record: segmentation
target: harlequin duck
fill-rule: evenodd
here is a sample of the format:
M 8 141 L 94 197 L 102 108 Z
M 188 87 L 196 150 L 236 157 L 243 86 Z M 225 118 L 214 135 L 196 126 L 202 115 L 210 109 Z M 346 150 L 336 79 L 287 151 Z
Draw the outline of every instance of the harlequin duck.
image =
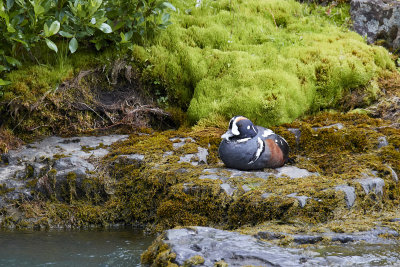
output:
M 219 156 L 227 167 L 242 170 L 255 170 L 265 168 L 275 168 L 280 167 L 288 161 L 289 146 L 284 138 L 276 134 L 271 130 L 258 126 L 254 126 L 250 120 L 242 116 L 235 116 L 230 121 L 228 131 L 220 137 L 224 138 L 219 147 Z

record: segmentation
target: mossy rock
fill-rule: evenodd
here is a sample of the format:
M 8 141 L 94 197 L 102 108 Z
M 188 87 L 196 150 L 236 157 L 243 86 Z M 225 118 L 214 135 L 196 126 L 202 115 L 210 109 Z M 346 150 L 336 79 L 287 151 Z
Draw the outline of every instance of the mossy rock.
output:
M 217 157 L 220 135 L 225 130 L 217 128 L 183 128 L 179 130 L 136 134 L 131 135 L 127 140 L 112 145 L 111 152 L 102 161 L 107 179 L 84 180 L 83 186 L 85 193 L 75 194 L 73 187 L 74 180 L 72 175 L 68 181 L 65 193 L 66 202 L 43 198 L 34 201 L 18 204 L 26 217 L 33 221 L 41 220 L 53 224 L 70 224 L 75 227 L 95 225 L 129 224 L 147 226 L 149 231 L 159 231 L 179 226 L 200 225 L 231 229 L 254 227 L 265 224 L 281 229 L 293 225 L 292 231 L 299 231 L 305 227 L 321 232 L 341 228 L 344 232 L 355 228 L 343 218 L 355 221 L 362 213 L 363 221 L 370 228 L 377 222 L 393 227 L 389 220 L 394 217 L 399 217 L 400 189 L 393 177 L 393 172 L 400 173 L 399 165 L 400 155 L 397 139 L 400 134 L 397 130 L 383 132 L 391 134 L 387 146 L 378 148 L 377 138 L 383 136 L 382 129 L 394 129 L 389 122 L 359 114 L 346 114 L 327 112 L 275 128 L 276 132 L 286 137 L 292 148 L 290 156 L 294 160 L 293 167 L 309 169 L 310 173 L 307 177 L 295 178 L 276 175 L 277 171 L 267 169 L 257 172 L 243 172 L 226 169 Z M 195 147 L 208 148 L 207 164 L 199 164 L 194 157 L 192 162 L 184 162 L 180 159 L 188 153 L 195 153 Z M 378 177 L 383 181 L 381 192 L 373 189 L 366 193 L 359 180 L 366 177 Z M 335 188 L 342 185 L 354 188 L 355 200 L 350 206 L 345 200 L 347 194 Z M 121 156 L 141 154 L 141 164 L 120 160 Z M 301 135 L 297 143 L 292 132 L 287 129 L 301 129 Z M 174 147 L 178 136 L 183 144 Z M 328 127 L 340 123 L 341 127 Z

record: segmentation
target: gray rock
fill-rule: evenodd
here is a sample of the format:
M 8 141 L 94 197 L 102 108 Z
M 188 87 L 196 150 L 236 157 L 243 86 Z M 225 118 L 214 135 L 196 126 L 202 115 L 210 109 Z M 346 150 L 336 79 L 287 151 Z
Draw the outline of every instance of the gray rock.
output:
M 204 169 L 199 177 L 199 179 L 205 179 L 220 180 L 224 182 L 228 180 L 230 178 L 221 170 L 223 169 L 213 168 L 211 169 Z
M 235 190 L 235 188 L 231 187 L 231 185 L 227 183 L 224 183 L 219 186 L 225 191 L 228 196 L 232 196 Z
M 251 173 L 255 176 L 254 177 L 265 179 L 267 179 L 271 176 L 274 176 L 274 173 L 266 171 L 256 171 Z
M 346 243 L 353 242 L 355 241 L 355 237 L 349 234 L 338 234 L 334 236 L 332 236 L 331 241 L 335 242 Z
M 209 153 L 208 154 L 208 149 L 200 147 L 198 147 L 198 152 L 197 157 L 198 155 L 198 160 L 199 164 L 207 164 L 207 157 Z
M 183 186 L 183 192 L 186 194 L 192 195 L 193 194 L 199 190 L 199 187 L 192 183 L 184 183 Z
M 0 183 L 4 184 L 8 189 L 13 189 L 13 191 L 6 194 L 6 199 L 18 199 L 22 196 L 31 199 L 31 188 L 27 187 L 27 183 L 34 178 L 39 178 L 36 189 L 42 192 L 46 192 L 45 188 L 40 188 L 41 184 L 46 185 L 45 178 L 46 174 L 53 167 L 56 171 L 53 178 L 56 178 L 56 183 L 62 182 L 69 173 L 75 173 L 78 184 L 81 178 L 86 177 L 88 172 L 95 170 L 95 166 L 87 160 L 94 158 L 101 157 L 107 154 L 108 150 L 104 148 L 115 142 L 126 139 L 128 135 L 111 135 L 109 136 L 94 136 L 74 138 L 64 138 L 53 136 L 27 145 L 18 150 L 11 150 L 6 155 L 2 155 L 2 161 L 8 163 L 0 165 Z
M 199 179 L 206 179 L 217 180 L 221 180 L 221 176 L 220 176 L 216 174 L 203 174 L 199 176 Z
M 381 148 L 389 145 L 389 144 L 386 137 L 384 136 L 382 136 L 378 138 L 378 148 Z
M 314 175 L 320 175 L 316 172 L 309 172 L 309 171 L 305 169 L 301 169 L 297 167 L 293 166 L 285 166 L 278 168 L 275 170 L 279 173 L 276 174 L 276 177 L 284 177 L 284 176 L 288 177 L 292 179 L 302 178 Z
M 295 243 L 300 244 L 314 244 L 320 241 L 322 241 L 323 237 L 322 236 L 304 235 L 296 235 L 293 240 Z
M 315 131 L 319 130 L 320 129 L 325 129 L 334 128 L 335 132 L 336 130 L 340 130 L 344 128 L 344 125 L 340 123 L 335 123 L 337 124 L 327 125 L 329 126 L 315 127 L 311 128 Z
M 4 202 L 4 199 L 1 195 L 0 198 L 0 208 L 2 208 L 6 207 L 7 204 L 5 200 Z M 0 224 L 1 222 L 1 216 L 0 218 Z
M 384 180 L 380 178 L 368 177 L 369 178 L 359 179 L 357 180 L 361 185 L 363 188 L 366 194 L 367 194 L 372 191 L 377 195 L 380 196 L 384 195 L 383 194 L 383 188 L 385 185 L 385 184 Z
M 164 158 L 170 156 L 174 154 L 174 152 L 172 151 L 168 151 L 164 152 L 163 156 Z
M 285 235 L 278 233 L 266 231 L 262 231 L 253 236 L 259 239 L 272 240 L 278 239 L 282 239 L 285 238 Z
M 179 161 L 177 162 L 180 163 L 190 163 L 195 166 L 199 165 L 198 164 L 197 162 L 192 162 L 192 158 L 193 160 L 196 156 L 196 154 L 187 154 L 182 156 L 181 156 Z
M 250 191 L 251 189 L 248 185 L 244 184 L 246 185 L 242 185 L 242 189 L 243 189 L 245 193 L 246 191 L 246 193 Z
M 144 157 L 144 155 L 140 154 L 130 154 L 132 155 L 127 155 L 126 158 L 130 160 L 139 161 L 143 161 Z
M 355 242 L 359 242 L 361 241 L 370 244 L 395 244 L 396 242 L 395 240 L 383 237 L 381 235 L 389 235 L 394 237 L 398 237 L 399 235 L 397 231 L 384 227 L 379 227 L 374 229 L 367 231 L 351 233 L 335 233 L 323 234 L 327 237 L 330 237 L 332 241 L 338 241 L 342 243 Z
M 397 231 L 384 227 L 381 227 L 366 231 L 350 233 L 323 233 L 314 235 L 292 234 L 287 234 L 272 232 L 265 232 L 261 231 L 254 236 L 257 238 L 271 240 L 275 239 L 279 239 L 283 238 L 287 236 L 292 237 L 294 242 L 298 244 L 314 244 L 321 241 L 325 238 L 330 238 L 334 242 L 346 243 L 353 242 L 359 242 L 361 241 L 370 244 L 395 244 L 396 240 L 380 237 L 383 235 L 389 235 L 394 237 L 398 237 L 399 235 Z
M 194 139 L 189 137 L 190 138 L 184 138 L 174 137 L 176 138 L 172 138 L 169 140 L 173 142 L 173 148 L 176 149 L 180 148 L 181 147 L 187 143 L 188 142 L 195 142 L 195 140 Z M 178 140 L 178 142 L 174 142 L 176 141 Z
M 260 196 L 264 199 L 267 198 L 272 195 L 272 193 L 266 192 L 267 193 L 264 193 Z
M 258 178 L 267 179 L 271 176 L 275 176 L 276 175 L 276 171 L 273 170 L 269 171 L 270 170 L 262 171 L 242 171 L 240 170 L 227 168 L 227 169 L 224 170 L 228 170 L 230 173 L 230 178 L 240 177 L 247 178 Z
M 223 260 L 230 266 L 242 266 L 246 265 L 261 266 L 304 266 L 311 257 L 305 254 L 302 250 L 290 248 L 284 248 L 261 241 L 252 236 L 246 235 L 242 235 L 236 232 L 225 231 L 207 227 L 193 227 L 182 229 L 174 229 L 166 231 L 166 238 L 164 242 L 168 244 L 176 255 L 175 262 L 179 265 L 184 265 L 185 261 L 196 255 L 202 256 L 205 260 L 202 266 L 212 266 L 217 262 Z M 317 259 L 317 263 L 326 263 L 323 259 Z
M 231 174 L 230 178 L 239 177 L 248 177 L 252 176 L 252 172 L 248 171 L 242 171 L 234 169 L 226 169 L 229 170 Z
M 395 182 L 398 182 L 399 180 L 398 176 L 396 172 L 394 170 L 390 165 L 386 165 L 386 167 L 390 170 L 391 174 L 392 177 Z
M 24 162 L 41 162 L 47 158 L 53 158 L 55 154 L 69 156 L 74 155 L 86 159 L 92 156 L 97 157 L 105 156 L 109 151 L 103 148 L 94 149 L 102 143 L 104 147 L 118 141 L 124 140 L 129 136 L 125 135 L 111 135 L 109 136 L 100 136 L 98 137 L 94 136 L 74 138 L 64 138 L 53 136 L 23 147 L 17 151 L 10 151 L 8 157 L 9 165 L 15 165 Z M 82 147 L 93 149 L 85 152 Z
M 369 43 L 374 43 L 377 39 L 382 39 L 386 41 L 388 47 L 397 50 L 400 46 L 400 37 L 399 33 L 400 21 L 400 4 L 398 1 L 384 0 L 352 0 L 351 3 L 350 13 L 353 21 L 354 30 L 362 36 L 366 36 Z
M 299 203 L 302 208 L 306 205 L 307 201 L 307 199 L 311 198 L 310 197 L 304 196 L 297 196 L 297 193 L 293 193 L 288 195 L 287 196 L 287 197 L 291 197 L 297 199 Z
M 48 170 L 49 166 L 47 164 L 43 163 L 33 162 L 31 166 L 32 166 L 33 170 L 33 177 L 39 177 L 41 176 Z
M 12 189 L 12 191 L 7 193 L 3 196 L 2 200 L 4 203 L 7 199 L 10 200 L 14 200 L 22 198 L 31 199 L 32 197 L 30 189 L 25 188 L 26 184 L 29 181 L 25 178 L 27 174 L 26 173 L 27 169 L 26 169 L 25 165 L 12 165 L 10 166 L 0 167 L 0 183 L 4 188 L 2 189 Z
M 82 179 L 86 178 L 88 173 L 87 172 L 88 170 L 84 167 L 79 166 L 73 168 L 67 169 L 57 172 L 55 176 L 57 181 L 57 182 L 63 180 L 70 174 L 74 174 L 77 180 L 77 181 L 81 181 Z
M 119 155 L 118 158 L 120 163 L 128 164 L 129 165 L 133 164 L 138 165 L 138 166 L 142 164 L 145 156 L 144 155 L 135 153 L 136 154 L 123 155 Z
M 92 164 L 85 160 L 79 157 L 75 156 L 70 156 L 72 157 L 61 158 L 55 161 L 53 168 L 57 171 L 56 175 L 56 179 L 64 179 L 67 175 L 71 173 L 75 173 L 77 179 L 81 179 L 86 177 L 88 172 L 94 170 L 95 168 Z
M 203 170 L 203 173 L 216 173 L 220 172 L 221 169 L 217 168 L 207 168 Z
M 347 207 L 350 208 L 354 205 L 355 199 L 356 199 L 355 188 L 350 186 L 344 185 L 339 185 L 335 187 L 336 192 L 337 191 L 341 191 L 345 193 L 345 199 Z
M 181 156 L 179 161 L 178 162 L 178 163 L 182 163 L 187 162 L 185 163 L 190 163 L 194 166 L 196 166 L 200 164 L 207 164 L 208 149 L 202 148 L 203 147 L 198 147 L 198 153 L 194 154 L 188 154 Z
M 183 174 L 189 172 L 189 170 L 185 168 L 180 168 L 176 170 L 175 173 L 178 174 Z
M 0 182 L 3 182 L 7 180 L 8 179 L 14 178 L 19 173 L 25 172 L 25 166 L 21 165 L 7 165 L 9 166 L 1 167 L 0 168 Z
M 316 172 L 310 172 L 305 169 L 301 169 L 297 167 L 293 166 L 283 166 L 285 167 L 278 168 L 274 170 L 272 169 L 268 169 L 265 171 L 242 171 L 234 169 L 226 168 L 220 169 L 216 168 L 212 169 L 204 169 L 203 173 L 200 177 L 201 180 L 206 178 L 211 179 L 220 179 L 221 181 L 225 181 L 232 178 L 238 178 L 238 177 L 246 179 L 249 178 L 255 178 L 268 179 L 271 177 L 275 177 L 279 178 L 285 176 L 293 179 L 307 177 L 313 175 L 320 175 Z
M 53 168 L 59 172 L 59 171 L 68 170 L 79 166 L 80 167 L 87 169 L 89 171 L 90 171 L 94 170 L 94 166 L 90 163 L 85 160 L 83 160 L 79 157 L 75 156 L 71 156 L 69 157 L 61 158 L 55 161 L 53 167 Z

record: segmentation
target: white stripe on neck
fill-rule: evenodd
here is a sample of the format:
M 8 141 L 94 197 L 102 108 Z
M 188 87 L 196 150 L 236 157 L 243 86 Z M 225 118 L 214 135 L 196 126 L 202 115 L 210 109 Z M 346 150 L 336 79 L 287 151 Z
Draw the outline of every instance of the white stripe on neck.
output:
M 257 140 L 258 142 L 258 146 L 255 156 L 256 157 L 247 164 L 252 164 L 256 162 L 259 158 L 264 148 L 264 143 L 260 137 L 259 136 Z

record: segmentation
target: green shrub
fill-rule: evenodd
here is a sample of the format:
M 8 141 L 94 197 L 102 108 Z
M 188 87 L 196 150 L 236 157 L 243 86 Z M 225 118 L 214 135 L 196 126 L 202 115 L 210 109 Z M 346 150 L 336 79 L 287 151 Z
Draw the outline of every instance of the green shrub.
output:
M 93 45 L 98 50 L 110 44 L 118 47 L 125 47 L 132 48 L 132 43 L 142 44 L 153 38 L 160 29 L 165 29 L 170 23 L 168 9 L 176 10 L 169 2 L 154 0 L 106 1 L 98 0 L 7 0 L 0 0 L 0 92 L 2 86 L 7 85 L 11 82 L 3 80 L 4 76 L 1 73 L 21 66 L 25 63 L 33 62 L 37 64 L 45 52 L 40 48 L 44 44 L 58 54 L 59 47 L 58 43 L 67 42 L 69 52 L 74 53 L 80 46 L 87 47 Z
M 161 33 L 156 44 L 146 49 L 138 47 L 133 49 L 135 57 L 146 65 L 146 71 L 156 79 L 164 82 L 171 105 L 177 105 L 187 111 L 192 123 L 204 119 L 220 118 L 222 114 L 227 119 L 234 115 L 240 114 L 249 117 L 257 123 L 267 125 L 288 122 L 304 114 L 327 108 L 335 108 L 345 92 L 360 88 L 370 88 L 377 76 L 385 69 L 394 70 L 394 65 L 389 54 L 382 47 L 368 46 L 362 37 L 348 30 L 349 21 L 348 6 L 330 7 L 301 4 L 293 0 L 231 0 L 215 1 L 203 0 L 200 7 L 195 7 L 195 1 L 186 1 L 176 0 L 171 3 L 178 8 L 172 19 L 173 23 L 166 31 Z

